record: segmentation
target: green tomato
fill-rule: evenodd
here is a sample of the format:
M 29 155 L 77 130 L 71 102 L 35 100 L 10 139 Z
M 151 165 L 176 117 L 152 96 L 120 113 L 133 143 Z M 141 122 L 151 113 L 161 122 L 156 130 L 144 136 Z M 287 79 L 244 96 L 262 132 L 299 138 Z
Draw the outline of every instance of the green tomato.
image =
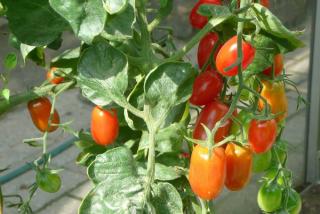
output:
M 247 138 L 247 134 L 250 122 L 252 119 L 251 114 L 245 111 L 241 111 L 236 117 L 237 120 L 243 125 L 245 138 Z M 239 135 L 238 139 L 241 139 L 241 127 L 239 123 L 233 121 L 231 129 L 231 134 L 235 135 Z
M 36 178 L 37 185 L 38 185 L 40 189 L 46 192 L 51 193 L 53 193 L 58 192 L 61 186 L 61 180 L 59 175 L 55 173 L 50 172 L 50 170 L 46 170 L 42 171 L 37 171 Z
M 270 150 L 266 152 L 261 154 L 254 154 L 253 159 L 253 172 L 258 173 L 264 172 L 265 171 L 270 167 L 272 159 L 272 153 Z
M 257 199 L 260 209 L 266 212 L 274 212 L 280 208 L 281 207 L 282 199 L 282 188 L 276 183 L 272 182 L 268 182 L 264 184 L 263 184 L 259 190 Z
M 301 210 L 302 205 L 302 201 L 300 195 L 294 189 L 290 189 L 289 194 L 288 201 L 286 206 L 289 213 L 290 214 L 299 214 Z

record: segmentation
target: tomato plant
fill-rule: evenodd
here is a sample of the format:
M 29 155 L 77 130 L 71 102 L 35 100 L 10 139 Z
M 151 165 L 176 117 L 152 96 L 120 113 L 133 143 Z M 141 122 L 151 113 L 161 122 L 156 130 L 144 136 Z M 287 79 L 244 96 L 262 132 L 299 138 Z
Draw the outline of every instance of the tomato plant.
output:
M 273 118 L 272 120 L 267 120 L 263 121 L 253 120 L 250 123 L 248 134 L 248 139 L 254 152 L 258 154 L 266 152 L 271 148 L 274 143 L 276 139 L 277 133 L 277 126 L 276 122 Z
M 173 214 L 214 212 L 207 201 L 218 197 L 224 186 L 231 190 L 242 190 L 250 179 L 251 172 L 267 172 L 262 176 L 264 183 L 258 194 L 258 203 L 263 211 L 286 210 L 295 214 L 300 208 L 298 197 L 292 190 L 292 174 L 286 166 L 287 150 L 281 143 L 287 111 L 287 103 L 284 83 L 293 83 L 283 68 L 283 57 L 277 53 L 285 54 L 303 46 L 296 33 L 286 28 L 269 9 L 269 1 L 240 0 L 238 6 L 237 1 L 201 0 L 195 4 L 189 15 L 191 25 L 198 30 L 181 48 L 172 38 L 176 31 L 161 24 L 170 15 L 175 4 L 173 0 L 162 0 L 155 4 L 142 0 L 96 0 L 86 1 L 64 0 L 0 0 L 1 9 L 0 16 L 6 19 L 9 25 L 9 43 L 21 53 L 17 55 L 10 53 L 4 59 L 5 71 L 1 71 L 0 106 L 0 116 L 21 103 L 28 103 L 28 108 L 34 124 L 42 132 L 42 136 L 24 140 L 27 145 L 43 147 L 39 158 L 31 163 L 35 176 L 35 183 L 29 187 L 29 196 L 16 206 L 27 214 L 32 213 L 31 201 L 36 191 L 57 192 L 61 186 L 60 171 L 52 169 L 51 157 L 47 150 L 47 140 L 50 133 L 58 128 L 78 139 L 74 144 L 80 149 L 75 163 L 87 168 L 88 176 L 94 187 L 84 196 L 78 214 L 97 213 L 164 213 Z M 60 118 L 54 106 L 60 95 L 71 89 L 81 90 L 82 97 L 95 106 L 92 112 L 90 131 L 85 131 L 88 127 L 75 131 L 65 117 Z M 51 68 L 42 84 L 29 86 L 27 91 L 15 94 L 10 89 L 10 75 L 19 62 L 32 61 L 44 69 Z M 61 44 L 66 32 L 79 42 L 78 46 L 61 52 Z M 197 65 L 191 64 L 188 53 L 198 45 Z M 76 114 L 72 106 L 63 106 Z
M 191 157 L 189 175 L 189 179 L 190 185 L 194 193 L 203 199 L 211 200 L 217 197 L 223 188 L 225 180 L 226 172 L 226 156 L 223 148 L 217 148 L 212 151 L 211 158 L 209 154 L 209 149 L 198 145 L 193 149 Z
M 51 108 L 51 103 L 49 99 L 44 97 L 43 98 L 39 98 L 28 102 L 28 109 L 32 120 L 35 126 L 42 132 L 47 132 L 45 131 L 51 132 L 55 131 L 58 127 L 59 126 L 55 126 L 49 125 L 49 121 Z M 50 124 L 59 124 L 60 122 L 60 118 L 58 112 L 54 110 Z
M 238 71 L 238 68 L 235 63 L 237 62 L 238 54 L 237 36 L 235 36 L 230 39 L 224 44 L 223 45 L 219 51 L 216 58 L 216 65 L 217 69 L 222 75 L 227 76 L 233 76 L 237 75 Z M 242 47 L 242 51 L 243 57 L 241 63 L 242 69 L 246 69 L 247 68 L 249 64 L 251 64 L 254 58 L 255 54 L 255 49 L 248 43 L 244 41 L 241 42 Z M 231 66 L 232 68 L 229 67 Z
M 226 156 L 226 177 L 225 184 L 228 189 L 233 191 L 237 191 L 245 187 L 245 186 L 249 181 L 251 177 L 252 163 L 252 157 L 253 155 L 251 149 L 248 147 L 242 147 L 232 143 L 229 143 L 226 148 L 225 152 Z
M 118 136 L 119 128 L 119 124 L 116 111 L 114 110 L 108 111 L 110 110 L 105 110 L 97 106 L 93 109 L 91 117 L 91 130 L 92 136 L 96 143 L 100 145 L 104 146 L 112 144 L 117 137 Z
M 211 60 L 214 62 L 215 62 L 218 52 L 221 47 L 218 42 L 219 38 L 217 33 L 213 32 L 211 32 L 201 39 L 198 48 L 197 56 L 198 62 L 198 64 L 200 68 L 204 68 L 202 67 Z M 209 66 L 210 67 L 211 67 L 210 63 Z M 209 57 L 213 56 L 212 57 L 212 58 Z
M 221 91 L 223 86 L 223 82 L 222 77 L 214 70 L 210 69 L 202 73 L 197 77 L 196 78 L 193 84 L 193 89 L 190 101 L 191 104 L 200 106 L 208 104 L 213 101 L 217 98 Z

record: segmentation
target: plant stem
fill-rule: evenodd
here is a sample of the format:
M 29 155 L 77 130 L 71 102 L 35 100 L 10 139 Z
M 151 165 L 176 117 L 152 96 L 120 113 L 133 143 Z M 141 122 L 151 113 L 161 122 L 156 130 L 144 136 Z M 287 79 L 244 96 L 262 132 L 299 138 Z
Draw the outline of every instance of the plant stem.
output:
M 207 210 L 206 201 L 200 198 L 199 199 L 201 207 L 201 214 L 207 214 Z
M 9 110 L 18 105 L 29 101 L 34 99 L 48 95 L 51 92 L 55 93 L 55 92 L 59 91 L 63 88 L 69 88 L 67 89 L 73 88 L 75 83 L 72 81 L 64 83 L 60 83 L 59 85 L 52 85 L 54 84 L 46 85 L 41 87 L 37 87 L 33 89 L 23 92 L 22 93 L 10 96 L 9 101 L 8 103 L 6 100 L 0 100 L 0 116 Z
M 161 21 L 171 13 L 173 6 L 173 0 L 169 0 L 168 2 L 167 0 L 167 5 L 164 7 L 159 9 L 158 14 L 155 18 L 148 26 L 148 31 L 150 32 L 154 30 L 161 22 Z

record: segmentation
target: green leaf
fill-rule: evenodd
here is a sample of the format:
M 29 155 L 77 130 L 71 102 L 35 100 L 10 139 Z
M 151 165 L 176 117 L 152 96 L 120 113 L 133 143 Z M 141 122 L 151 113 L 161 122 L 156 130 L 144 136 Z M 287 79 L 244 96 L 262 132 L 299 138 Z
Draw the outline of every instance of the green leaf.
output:
M 98 35 L 103 31 L 105 22 L 107 15 L 104 9 L 103 10 L 103 5 L 101 0 L 89 0 L 91 1 L 83 0 L 49 0 L 51 7 L 58 13 L 68 21 L 72 28 L 74 32 L 79 38 L 85 42 L 90 44 L 94 38 L 94 37 Z
M 202 4 L 199 8 L 197 12 L 200 14 L 204 16 L 211 17 L 227 17 L 232 16 L 232 14 L 228 7 L 219 5 L 211 4 Z
M 5 5 L 8 9 L 6 14 L 9 22 L 9 26 L 14 35 L 23 43 L 34 46 L 43 46 L 48 44 L 55 40 L 65 28 L 67 26 L 65 21 L 50 7 L 48 0 L 8 0 L 4 0 Z
M 8 102 L 9 102 L 10 96 L 10 90 L 7 88 L 5 88 L 1 90 L 1 96 Z
M 153 196 L 151 200 L 152 203 L 155 209 L 157 214 L 183 214 L 183 206 L 181 198 L 179 194 L 173 185 L 169 183 L 159 183 L 157 184 L 153 184 L 152 186 L 152 190 Z
M 151 115 L 154 120 L 162 124 L 162 127 L 165 127 L 171 124 L 172 118 L 166 116 L 171 113 L 171 112 L 174 107 L 187 101 L 191 95 L 193 82 L 196 75 L 195 71 L 190 64 L 181 62 L 169 62 L 161 65 L 153 70 L 146 78 L 144 86 L 145 96 L 145 104 L 149 106 Z
M 81 57 L 78 65 L 79 77 L 78 82 L 82 90 L 84 96 L 90 100 L 97 105 L 102 106 L 108 105 L 113 101 L 117 103 L 122 103 L 127 101 L 124 95 L 128 85 L 128 64 L 126 56 L 121 52 L 104 42 L 100 42 L 93 45 L 84 51 Z
M 44 48 L 40 47 L 32 46 L 25 44 L 21 43 L 20 46 L 20 50 L 24 63 L 26 62 L 26 59 L 30 59 L 36 63 L 37 65 L 41 66 L 45 66 L 45 61 Z
M 92 214 L 103 213 L 107 214 L 118 213 L 138 213 L 142 212 L 141 207 L 143 200 L 143 186 L 137 173 L 134 159 L 130 150 L 125 147 L 117 147 L 117 148 L 110 150 L 103 154 L 97 156 L 96 160 L 88 167 L 88 174 L 94 182 L 96 186 L 83 200 L 79 210 L 79 214 Z
M 297 48 L 302 47 L 304 46 L 303 42 L 298 39 L 297 37 L 298 33 L 297 32 L 293 32 L 289 30 L 284 26 L 282 24 L 280 20 L 266 8 L 259 4 L 255 3 L 248 11 L 252 14 L 251 16 L 255 19 L 259 27 L 269 34 L 270 34 L 279 38 L 287 40 L 293 47 Z
M 128 0 L 116 0 L 118 1 L 110 0 L 102 0 L 103 5 L 106 11 L 110 14 L 115 14 L 120 12 L 124 10 L 126 7 L 128 3 Z
M 158 163 L 156 163 L 155 166 L 155 180 L 163 181 L 167 181 L 174 180 L 182 176 L 181 175 L 175 168 L 170 166 L 166 166 L 162 164 Z M 141 176 L 146 176 L 147 168 L 146 162 L 142 163 L 139 163 L 138 166 L 138 174 Z
M 17 64 L 17 57 L 15 53 L 11 53 L 7 54 L 4 60 L 4 67 L 9 70 L 11 70 L 15 68 Z
M 129 2 L 124 11 L 121 11 L 123 12 L 108 16 L 108 18 L 106 22 L 104 30 L 101 35 L 105 38 L 109 40 L 121 41 L 129 39 L 133 37 L 133 28 L 135 21 L 135 0 L 129 0 Z M 111 2 L 115 2 L 117 1 L 113 1 Z
M 182 148 L 182 143 L 184 139 L 185 131 L 186 127 L 182 124 L 178 123 L 175 123 L 165 128 L 158 131 L 155 138 L 157 143 L 156 146 L 156 151 L 159 151 L 161 155 L 162 153 L 181 152 Z M 149 143 L 148 142 L 148 132 L 143 132 L 139 145 L 139 149 L 137 150 L 142 150 L 148 148 Z

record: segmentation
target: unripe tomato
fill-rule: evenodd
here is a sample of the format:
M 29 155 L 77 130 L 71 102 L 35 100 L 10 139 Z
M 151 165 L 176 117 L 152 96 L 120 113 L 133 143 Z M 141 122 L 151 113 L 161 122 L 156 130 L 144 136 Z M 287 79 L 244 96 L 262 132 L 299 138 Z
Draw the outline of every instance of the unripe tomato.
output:
M 195 128 L 193 134 L 193 139 L 206 140 L 207 136 L 202 124 L 206 125 L 210 130 L 213 129 L 216 123 L 223 118 L 224 115 L 228 112 L 229 108 L 228 106 L 224 104 L 219 101 L 215 101 L 208 104 L 208 105 L 203 108 L 196 122 Z M 230 134 L 229 133 L 232 124 L 232 120 L 228 119 L 226 123 L 221 126 L 217 131 L 214 137 L 214 141 L 217 143 L 221 141 Z
M 283 55 L 281 54 L 277 54 L 276 56 L 275 54 L 273 66 L 274 66 L 274 77 L 278 76 L 280 75 L 282 71 L 284 66 L 283 59 Z M 263 74 L 270 77 L 273 77 L 273 68 L 272 66 L 268 68 L 263 71 Z
M 211 200 L 217 197 L 223 188 L 225 180 L 226 168 L 226 159 L 225 154 L 223 148 L 215 148 L 212 152 L 210 159 L 209 156 L 209 149 L 198 145 L 194 147 L 192 152 L 190 165 L 189 176 L 189 181 L 193 192 L 198 196 L 203 199 L 207 200 Z
M 190 103 L 194 105 L 200 106 L 205 105 L 211 102 L 216 99 L 219 95 L 223 87 L 223 80 L 221 76 L 214 70 L 211 69 L 204 72 L 199 75 L 195 80 L 193 86 L 193 90 L 192 95 L 190 99 Z
M 266 170 L 271 166 L 272 158 L 272 154 L 271 150 L 268 150 L 267 152 L 259 154 L 254 154 L 253 159 L 253 172 L 258 173 L 264 172 Z
M 262 210 L 269 213 L 273 212 L 279 209 L 281 205 L 282 199 L 282 189 L 277 183 L 271 182 L 267 182 L 269 183 L 265 183 L 259 190 L 258 195 L 258 204 L 261 210 Z
M 252 152 L 250 148 L 246 147 L 242 147 L 237 145 L 233 143 L 229 143 L 226 148 L 225 152 L 226 156 L 226 177 L 225 184 L 228 189 L 232 191 L 237 191 L 241 189 L 247 184 L 251 177 L 252 161 Z
M 221 5 L 221 0 L 200 0 L 200 1 L 196 3 L 196 4 L 190 13 L 189 18 L 190 23 L 194 28 L 199 29 L 203 28 L 207 23 L 208 22 L 208 18 L 197 13 L 197 12 L 199 8 L 202 4 L 212 4 Z
M 290 214 L 299 214 L 301 210 L 302 206 L 301 196 L 293 189 L 290 189 L 289 194 L 287 205 L 287 210 L 289 213 Z
M 47 73 L 47 79 L 53 84 L 58 84 L 64 81 L 64 78 L 59 76 L 57 76 L 56 77 L 55 72 L 57 69 L 56 67 L 52 67 Z
M 34 124 L 41 132 L 45 132 L 46 131 L 51 132 L 55 131 L 58 127 L 59 126 L 52 126 L 48 127 L 48 124 L 50 115 L 51 107 L 51 103 L 48 98 L 44 97 L 43 97 L 28 102 L 28 109 L 32 120 Z M 55 109 L 54 112 L 52 119 L 51 124 L 59 124 L 60 120 L 58 112 Z
M 261 96 L 265 98 L 270 106 L 271 108 L 271 112 L 274 114 L 279 114 L 276 119 L 278 123 L 279 122 L 286 118 L 288 113 L 288 102 L 287 97 L 285 91 L 284 83 L 282 82 L 275 82 L 273 83 L 269 81 L 263 80 L 262 83 L 263 87 L 261 92 Z M 261 111 L 264 107 L 264 103 L 261 99 L 259 102 L 259 108 Z
M 91 119 L 91 133 L 93 138 L 97 144 L 104 146 L 112 144 L 117 137 L 118 136 L 119 128 L 119 124 L 116 112 L 115 110 L 109 111 L 110 110 L 105 110 L 97 106 L 94 108 L 92 112 Z
M 238 74 L 238 66 L 236 66 L 232 68 L 227 71 L 225 69 L 232 65 L 236 63 L 238 55 L 237 50 L 237 36 L 234 36 L 225 43 L 220 49 L 216 58 L 216 65 L 217 69 L 222 75 L 227 76 L 234 76 Z M 244 71 L 253 60 L 255 55 L 255 48 L 253 47 L 248 43 L 244 41 L 242 41 L 242 52 L 243 56 L 242 63 L 242 68 Z
M 252 120 L 250 123 L 248 134 L 248 139 L 254 153 L 260 154 L 266 152 L 271 148 L 274 143 L 276 139 L 277 133 L 277 125 L 276 121 L 274 119 L 270 120 L 266 120 L 264 121 Z
M 206 64 L 210 57 L 212 51 L 215 45 L 218 41 L 219 39 L 218 34 L 214 32 L 211 32 L 209 33 L 201 39 L 200 43 L 199 43 L 197 55 L 199 68 L 201 68 Z M 216 50 L 213 56 L 214 56 L 214 60 L 216 59 L 218 52 L 221 47 L 221 45 L 218 46 Z M 210 68 L 210 65 L 209 66 Z
M 242 110 L 236 117 L 236 120 L 237 118 L 238 122 L 233 122 L 231 128 L 230 133 L 236 136 L 238 135 L 239 140 L 242 139 L 241 134 L 241 128 L 243 128 L 244 134 L 243 132 L 244 136 L 247 136 L 250 122 L 252 120 L 252 116 L 251 114 L 247 112 Z M 241 124 L 241 125 L 238 123 L 239 121 Z

